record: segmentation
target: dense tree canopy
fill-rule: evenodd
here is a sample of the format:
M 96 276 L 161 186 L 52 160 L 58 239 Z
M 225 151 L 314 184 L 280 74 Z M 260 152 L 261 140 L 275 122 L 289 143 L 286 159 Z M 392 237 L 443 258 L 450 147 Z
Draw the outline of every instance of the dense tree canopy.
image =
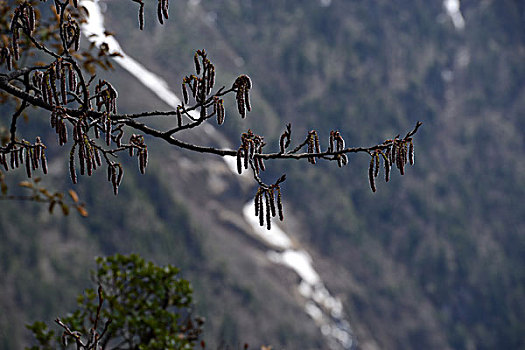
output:
M 65 317 L 56 319 L 56 323 L 61 327 L 62 333 L 49 329 L 45 323 L 38 321 L 27 327 L 33 332 L 38 344 L 30 349 L 51 349 L 66 348 L 70 345 L 79 349 L 190 349 L 195 345 L 201 332 L 201 327 L 204 321 L 200 318 L 194 318 L 191 312 L 192 300 L 192 291 L 189 282 L 179 277 L 179 269 L 172 266 L 158 266 L 135 255 L 117 255 L 105 258 L 97 258 L 97 268 L 93 273 L 93 279 L 99 289 L 88 289 L 78 296 L 78 309 Z

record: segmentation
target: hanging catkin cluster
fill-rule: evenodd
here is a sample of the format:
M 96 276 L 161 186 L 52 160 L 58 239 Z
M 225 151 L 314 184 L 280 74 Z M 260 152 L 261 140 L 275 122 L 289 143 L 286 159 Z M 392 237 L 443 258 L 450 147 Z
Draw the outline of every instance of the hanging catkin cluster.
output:
M 114 195 L 118 195 L 118 187 L 120 186 L 123 176 L 123 168 L 120 163 L 116 163 L 112 162 L 108 164 L 108 181 L 112 183 L 113 187 Z
M 64 42 L 66 49 L 70 49 L 73 45 L 74 51 L 78 51 L 79 47 L 80 35 L 81 34 L 80 27 L 76 20 L 72 19 L 69 14 L 66 21 L 62 23 L 62 32 L 64 36 Z
M 213 109 L 214 107 L 213 113 L 216 114 L 217 121 L 218 125 L 222 125 L 223 124 L 225 119 L 225 115 L 224 100 L 218 97 L 219 96 L 214 96 L 213 99 Z
M 183 78 L 182 88 L 184 104 L 189 104 L 189 95 L 188 88 L 190 91 L 192 96 L 198 104 L 203 104 L 206 102 L 206 98 L 210 93 L 215 83 L 215 67 L 207 57 L 205 50 L 197 50 L 194 56 L 194 60 L 196 75 L 192 74 Z M 201 108 L 201 116 L 203 119 L 206 113 L 206 108 Z
M 264 226 L 266 222 L 267 229 L 271 230 L 271 218 L 276 216 L 278 213 L 280 222 L 284 220 L 280 183 L 286 180 L 285 174 L 277 180 L 275 184 L 268 186 L 260 186 L 257 191 L 254 199 L 255 205 L 255 215 L 259 217 L 259 222 L 260 226 Z
M 380 162 L 380 158 L 382 159 L 385 172 L 385 181 L 388 182 L 390 178 L 391 167 L 395 164 L 401 175 L 404 175 L 404 168 L 407 163 L 414 165 L 414 149 L 413 142 L 411 137 L 407 137 L 404 139 L 395 138 L 394 140 L 388 140 L 384 141 L 390 145 L 385 149 L 377 149 L 371 153 L 371 158 L 369 166 L 369 180 L 372 191 L 375 192 L 376 190 L 375 178 L 377 178 L 379 174 Z
M 51 114 L 50 123 L 52 128 L 54 128 L 58 136 L 59 145 L 61 146 L 67 143 L 68 139 L 68 134 L 66 125 L 65 120 L 69 117 L 65 111 L 62 107 L 59 106 L 54 108 Z
M 169 18 L 169 0 L 158 0 L 157 9 L 157 17 L 160 24 L 164 24 L 164 20 Z M 139 26 L 140 30 L 144 30 L 144 1 L 142 0 L 131 0 L 138 3 L 140 7 L 139 8 L 138 14 Z
M 328 152 L 342 152 L 345 148 L 345 142 L 339 131 L 333 131 L 333 129 L 330 133 L 329 141 Z M 340 153 L 336 155 L 337 163 L 338 161 L 338 166 L 341 167 L 347 164 L 348 163 L 348 159 L 347 155 L 343 153 Z
M 316 130 L 312 130 L 308 133 L 307 140 L 307 152 L 310 153 L 321 153 L 318 134 L 317 134 Z M 313 156 L 308 158 L 308 161 L 312 164 L 316 164 L 315 156 L 314 158 Z
M 246 112 L 251 111 L 251 107 L 249 97 L 249 90 L 252 86 L 250 78 L 246 75 L 240 75 L 235 81 L 232 87 L 236 90 L 236 99 L 237 103 L 238 111 L 242 118 L 246 118 Z
M 256 135 L 250 130 L 249 130 L 241 135 L 241 144 L 237 152 L 237 170 L 240 175 L 242 172 L 242 168 L 248 169 L 249 164 L 253 164 L 254 169 L 257 175 L 261 171 L 265 171 L 265 166 L 262 158 L 254 157 L 255 153 L 256 154 L 262 153 L 262 148 L 266 145 L 262 136 Z
M 5 171 L 9 171 L 9 164 L 11 169 L 16 169 L 25 163 L 25 167 L 28 178 L 32 178 L 32 173 L 41 166 L 43 174 L 47 174 L 48 169 L 47 166 L 47 159 L 44 151 L 47 147 L 41 141 L 40 137 L 36 137 L 34 145 L 27 141 L 23 140 L 17 145 L 15 144 L 9 151 L 3 150 L 0 154 L 0 165 L 4 167 Z
M 168 19 L 169 0 L 158 0 L 157 12 L 157 16 L 160 24 L 162 24 L 164 23 L 164 19 Z
M 18 60 L 20 57 L 20 50 L 19 43 L 20 35 L 19 31 L 21 30 L 25 32 L 26 34 L 30 34 L 35 28 L 35 12 L 32 6 L 28 2 L 24 2 L 17 7 L 15 11 L 10 25 L 10 29 L 12 36 L 12 49 L 15 60 Z
M 69 62 L 64 62 L 62 58 L 58 58 L 44 72 L 39 71 L 35 71 L 32 76 L 32 82 L 35 89 L 45 102 L 52 106 L 58 106 L 68 104 L 68 91 L 74 93 L 78 93 L 77 89 L 81 88 L 80 87 L 77 82 L 77 78 L 76 73 Z
M 101 111 L 103 106 L 107 113 L 117 113 L 116 100 L 118 96 L 117 92 L 110 83 L 104 80 L 99 80 L 99 83 L 95 86 L 96 102 L 97 111 Z
M 337 161 L 339 167 L 348 164 L 348 153 L 365 152 L 370 155 L 369 176 L 372 191 L 376 191 L 376 181 L 382 158 L 385 171 L 385 181 L 389 180 L 391 169 L 394 163 L 403 176 L 405 164 L 414 162 L 413 137 L 421 122 L 402 139 L 398 137 L 373 147 L 347 148 L 339 131 L 331 131 L 327 149 L 323 152 L 317 130 L 311 130 L 300 144 L 291 149 L 291 124 L 287 125 L 279 140 L 279 153 L 263 153 L 264 138 L 249 130 L 241 135 L 241 144 L 237 150 L 225 150 L 185 142 L 175 137 L 176 133 L 197 127 L 214 116 L 219 126 L 225 122 L 224 96 L 234 93 L 238 112 L 243 119 L 251 109 L 249 92 L 252 87 L 251 79 L 244 74 L 237 77 L 230 88 L 222 87 L 212 94 L 215 82 L 215 69 L 204 50 L 198 50 L 193 57 L 195 72 L 182 80 L 183 102 L 173 111 L 160 112 L 156 111 L 132 114 L 117 114 L 117 90 L 106 80 L 94 81 L 94 74 L 87 80 L 78 63 L 87 64 L 92 61 L 104 67 L 111 65 L 100 58 L 108 54 L 109 47 L 106 43 L 100 46 L 99 59 L 87 52 L 81 55 L 70 52 L 79 49 L 82 16 L 79 11 L 70 11 L 71 5 L 78 7 L 78 0 L 53 0 L 52 13 L 57 22 L 49 31 L 34 29 L 40 13 L 31 6 L 34 1 L 19 0 L 13 13 L 9 29 L 10 35 L 0 48 L 0 65 L 5 63 L 9 71 L 15 68 L 15 72 L 1 75 L 0 85 L 4 91 L 22 101 L 12 117 L 8 145 L 0 147 L 0 165 L 6 169 L 24 165 L 29 178 L 39 166 L 47 173 L 47 161 L 44 153 L 45 147 L 39 138 L 34 144 L 17 139 L 16 121 L 24 110 L 32 105 L 51 111 L 51 125 L 58 137 L 58 144 L 63 145 L 68 142 L 68 128 L 72 135 L 69 166 L 72 182 L 77 183 L 77 173 L 91 175 L 106 162 L 109 179 L 116 195 L 123 176 L 123 167 L 114 160 L 119 152 L 128 152 L 131 157 L 136 156 L 140 173 L 145 173 L 148 161 L 148 149 L 143 135 L 135 134 L 124 138 L 126 127 L 192 151 L 226 156 L 237 155 L 237 172 L 242 173 L 243 169 L 251 169 L 259 188 L 255 196 L 255 209 L 261 224 L 271 228 L 271 218 L 278 214 L 283 219 L 280 183 L 285 180 L 284 175 L 273 185 L 264 184 L 259 172 L 266 170 L 263 160 L 276 159 L 305 159 L 313 165 L 322 160 Z M 140 119 L 159 115 L 176 116 L 176 124 L 165 129 L 147 124 Z M 27 48 L 36 50 L 46 59 L 41 63 L 19 69 L 20 58 L 31 53 Z M 157 0 L 157 19 L 162 25 L 169 15 L 169 0 Z M 140 29 L 144 27 L 144 0 L 132 0 L 140 4 L 139 15 Z M 103 140 L 98 140 L 103 133 Z
M 102 160 L 100 154 L 99 148 L 95 143 L 95 142 L 88 137 L 88 127 L 85 118 L 79 118 L 75 123 L 73 127 L 73 136 L 74 144 L 70 152 L 70 175 L 73 183 L 77 183 L 77 179 L 75 165 L 75 150 L 77 150 L 78 162 L 81 175 L 86 175 L 91 176 L 96 168 L 102 166 Z
M 129 145 L 130 143 L 129 150 L 129 155 L 133 157 L 134 149 L 138 160 L 139 171 L 144 175 L 146 170 L 148 159 L 148 155 L 147 146 L 144 141 L 144 136 L 137 134 L 133 134 L 130 138 Z

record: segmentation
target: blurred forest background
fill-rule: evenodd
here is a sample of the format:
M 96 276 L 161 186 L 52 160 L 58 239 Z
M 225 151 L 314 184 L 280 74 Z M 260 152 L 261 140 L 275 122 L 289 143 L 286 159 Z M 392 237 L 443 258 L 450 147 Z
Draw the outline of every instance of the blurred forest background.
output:
M 372 145 L 410 130 L 418 119 L 425 123 L 415 137 L 416 163 L 403 178 L 396 173 L 388 184 L 378 180 L 378 192 L 372 193 L 367 183 L 367 156 L 350 157 L 350 166 L 340 169 L 333 163 L 279 162 L 270 165 L 269 179 L 286 172 L 289 178 L 283 186 L 286 216 L 283 228 L 313 256 L 317 268 L 331 293 L 340 298 L 362 349 L 525 349 L 525 145 L 525 2 L 521 0 L 461 0 L 465 28 L 456 28 L 440 0 L 327 0 L 321 1 L 171 0 L 169 20 L 163 27 L 156 22 L 154 6 L 146 7 L 146 27 L 142 32 L 137 29 L 137 7 L 128 0 L 105 1 L 106 28 L 114 33 L 127 53 L 166 79 L 178 94 L 182 77 L 192 71 L 194 50 L 205 48 L 216 66 L 218 84 L 229 84 L 241 73 L 249 74 L 254 84 L 252 97 L 253 111 L 246 120 L 229 117 L 213 141 L 201 131 L 187 137 L 237 148 L 240 132 L 251 128 L 274 146 L 287 121 L 293 123 L 296 140 L 315 127 L 325 147 L 330 129 L 340 129 L 348 146 Z M 141 177 L 134 162 L 130 162 L 117 198 L 102 174 L 82 178 L 74 188 L 86 203 L 90 216 L 48 214 L 47 207 L 32 203 L 4 201 L 0 204 L 0 349 L 15 349 L 29 344 L 29 333 L 23 325 L 36 320 L 50 321 L 74 308 L 76 294 L 89 285 L 89 270 L 94 268 L 94 257 L 133 252 L 153 261 L 179 266 L 195 288 L 196 312 L 206 317 L 205 338 L 210 344 L 271 344 L 276 349 L 325 349 L 325 337 L 305 312 L 296 289 L 298 278 L 293 272 L 269 261 L 241 215 L 243 205 L 254 196 L 254 184 L 230 173 L 220 158 L 185 153 L 150 139 L 150 162 L 147 174 Z M 125 112 L 169 108 L 118 66 L 113 72 L 104 73 L 119 91 L 119 110 Z M 71 188 L 64 149 L 49 149 L 50 173 L 43 181 L 48 187 L 64 190 Z M 55 139 L 46 115 L 31 112 L 27 132 Z M 1 105 L 2 126 L 8 125 L 14 106 Z

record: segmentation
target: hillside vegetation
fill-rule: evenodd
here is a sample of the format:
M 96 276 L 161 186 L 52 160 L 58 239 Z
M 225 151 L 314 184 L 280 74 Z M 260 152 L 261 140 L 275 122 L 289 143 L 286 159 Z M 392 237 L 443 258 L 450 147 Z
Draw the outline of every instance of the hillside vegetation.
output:
M 243 121 L 227 117 L 223 139 L 208 141 L 238 146 L 238 133 L 249 128 L 267 136 L 268 147 L 275 147 L 286 122 L 292 122 L 296 138 L 315 127 L 326 147 L 330 129 L 340 129 L 348 146 L 370 145 L 409 130 L 418 119 L 425 123 L 415 138 L 416 163 L 403 178 L 396 174 L 388 184 L 378 180 L 378 192 L 372 194 L 367 181 L 368 156 L 351 157 L 348 167 L 340 169 L 334 164 L 273 163 L 270 176 L 288 175 L 283 190 L 288 215 L 283 227 L 311 253 L 330 292 L 340 297 L 362 348 L 409 349 L 516 349 L 525 348 L 525 219 L 525 165 L 523 161 L 525 120 L 525 4 L 519 1 L 461 1 L 466 27 L 457 31 L 440 2 L 419 0 L 322 1 L 263 1 L 228 0 L 172 1 L 169 20 L 163 27 L 154 21 L 154 10 L 147 11 L 145 31 L 137 31 L 136 8 L 125 0 L 107 2 L 106 24 L 129 53 L 171 83 L 177 93 L 182 77 L 191 71 L 193 50 L 205 48 L 216 66 L 219 82 L 224 84 L 244 72 L 254 81 L 253 112 Z M 277 349 L 318 349 L 326 346 L 325 338 L 303 309 L 296 287 L 297 276 L 266 259 L 264 248 L 247 233 L 250 229 L 241 216 L 242 207 L 256 189 L 228 171 L 221 159 L 185 154 L 160 143 L 152 143 L 149 172 L 141 177 L 131 163 L 118 197 L 113 197 L 110 186 L 101 178 L 83 178 L 75 188 L 86 203 L 90 217 L 47 215 L 47 209 L 32 203 L 0 202 L 1 275 L 0 312 L 0 349 L 18 348 L 29 341 L 23 324 L 36 319 L 50 320 L 70 309 L 78 292 L 87 286 L 94 255 L 135 252 L 161 263 L 177 264 L 194 286 L 197 312 L 207 317 L 204 336 L 212 344 L 272 344 Z M 119 91 L 119 107 L 122 112 L 168 108 L 118 67 L 110 76 Z M 71 187 L 66 173 L 66 157 L 54 164 L 48 183 L 61 190 Z M 44 116 L 40 133 L 52 133 Z M 206 135 L 192 134 L 188 138 L 206 140 Z M 7 106 L 1 106 L 3 116 L 12 112 Z

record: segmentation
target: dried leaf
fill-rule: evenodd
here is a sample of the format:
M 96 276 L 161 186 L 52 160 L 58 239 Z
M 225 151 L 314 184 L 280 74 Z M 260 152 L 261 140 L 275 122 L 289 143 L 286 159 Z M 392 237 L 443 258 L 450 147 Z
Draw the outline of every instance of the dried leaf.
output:
M 68 192 L 74 203 L 78 203 L 79 199 L 77 194 L 73 189 L 69 189 Z

